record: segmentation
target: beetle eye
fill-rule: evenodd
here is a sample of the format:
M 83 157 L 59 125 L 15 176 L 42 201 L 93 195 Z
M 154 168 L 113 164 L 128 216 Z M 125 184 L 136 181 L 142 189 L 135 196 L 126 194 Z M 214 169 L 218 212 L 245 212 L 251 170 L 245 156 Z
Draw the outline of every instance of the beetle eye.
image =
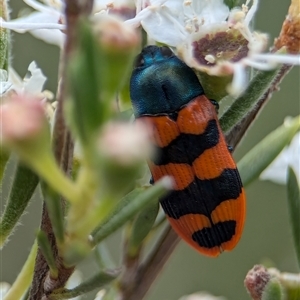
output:
M 134 68 L 136 68 L 144 66 L 145 60 L 144 61 L 144 57 L 141 52 L 136 58 L 134 62 Z
M 161 54 L 165 57 L 170 57 L 174 56 L 174 54 L 170 48 L 165 46 L 161 47 L 160 50 Z

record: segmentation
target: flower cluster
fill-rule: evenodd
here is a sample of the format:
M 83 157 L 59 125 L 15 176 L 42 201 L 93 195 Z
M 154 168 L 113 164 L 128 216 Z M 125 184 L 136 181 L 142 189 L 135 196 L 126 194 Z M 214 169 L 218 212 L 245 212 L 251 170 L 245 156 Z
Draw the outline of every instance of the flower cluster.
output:
M 263 53 L 266 49 L 268 40 L 267 35 L 253 31 L 251 27 L 251 22 L 258 7 L 258 0 L 252 0 L 252 6 L 249 6 L 250 0 L 240 7 L 231 9 L 220 0 L 203 1 L 181 0 L 136 0 L 136 12 L 133 18 L 128 18 L 133 13 L 134 5 L 133 0 L 121 0 L 117 1 L 99 0 L 94 2 L 93 15 L 96 16 L 107 13 L 115 13 L 124 17 L 125 23 L 134 27 L 142 26 L 147 33 L 150 41 L 162 43 L 176 48 L 179 55 L 189 66 L 207 74 L 217 76 L 233 76 L 232 82 L 227 88 L 227 92 L 233 95 L 238 95 L 243 91 L 246 85 L 247 77 L 246 67 L 250 66 L 262 70 L 272 69 L 279 64 L 300 64 L 300 59 L 299 55 Z M 1 20 L 2 26 L 21 33 L 28 31 L 38 38 L 61 47 L 63 46 L 64 36 L 63 29 L 65 29 L 63 13 L 63 4 L 61 0 L 50 1 L 44 0 L 45 4 L 32 0 L 23 0 L 36 11 L 24 17 L 7 22 Z

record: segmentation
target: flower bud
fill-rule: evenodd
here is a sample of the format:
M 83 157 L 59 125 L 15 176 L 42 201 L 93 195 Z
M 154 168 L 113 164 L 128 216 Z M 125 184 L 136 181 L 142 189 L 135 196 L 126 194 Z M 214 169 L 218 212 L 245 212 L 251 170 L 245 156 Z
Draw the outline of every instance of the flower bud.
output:
M 88 20 L 81 22 L 78 31 L 78 37 L 79 45 L 77 53 L 72 57 L 72 61 L 69 67 L 69 87 L 71 96 L 66 107 L 66 113 L 69 125 L 75 137 L 79 139 L 85 158 L 92 156 L 90 149 L 94 143 L 94 139 L 102 125 L 109 119 L 114 111 L 114 107 L 116 96 L 126 81 L 129 73 L 139 40 L 138 36 L 134 30 L 116 18 L 114 17 L 101 14 L 94 18 L 91 25 Z
M 136 54 L 140 41 L 138 33 L 130 26 L 121 21 L 118 17 L 101 14 L 98 18 L 95 19 L 94 31 L 99 45 L 99 70 L 101 71 L 101 75 L 106 74 L 100 78 L 102 86 L 104 87 L 101 92 L 104 98 L 110 99 L 113 96 L 120 90 L 126 81 L 126 79 L 129 75 L 134 57 Z
M 0 110 L 2 128 L 1 135 L 1 143 L 4 147 L 17 152 L 21 157 L 23 159 L 27 160 L 28 158 L 32 159 L 39 152 L 44 149 L 45 144 L 50 147 L 50 135 L 48 123 L 45 114 L 44 107 L 40 100 L 36 97 L 23 94 L 21 95 L 13 95 L 5 104 L 1 105 Z
M 296 54 L 300 53 L 300 5 L 299 0 L 292 0 L 291 3 L 288 14 L 285 21 L 284 21 L 280 35 L 276 40 L 275 42 L 275 46 L 278 50 L 282 48 L 282 47 L 286 47 L 287 51 L 292 54 Z
M 247 289 L 253 300 L 261 300 L 262 294 L 265 287 L 269 281 L 271 277 L 271 276 L 266 268 L 261 265 L 255 265 L 247 274 L 244 282 L 245 286 Z
M 131 50 L 136 48 L 139 44 L 139 37 L 136 31 L 129 26 L 123 23 L 123 21 L 114 16 L 110 16 L 102 14 L 95 18 L 95 22 L 94 29 L 96 36 L 97 37 L 101 47 L 114 52 L 125 51 L 127 52 Z
M 121 123 L 109 123 L 104 129 L 98 143 L 98 147 L 100 154 L 100 165 L 103 181 L 105 180 L 104 187 L 112 191 L 127 189 L 139 175 L 141 169 L 147 158 L 149 158 L 153 150 L 150 144 L 149 137 L 149 133 L 146 126 L 135 126 L 135 124 Z
M 244 283 L 247 289 L 253 300 L 277 300 L 283 299 L 283 288 L 281 284 L 279 279 L 280 273 L 277 271 L 276 273 L 271 271 L 260 265 L 256 265 L 247 273 Z

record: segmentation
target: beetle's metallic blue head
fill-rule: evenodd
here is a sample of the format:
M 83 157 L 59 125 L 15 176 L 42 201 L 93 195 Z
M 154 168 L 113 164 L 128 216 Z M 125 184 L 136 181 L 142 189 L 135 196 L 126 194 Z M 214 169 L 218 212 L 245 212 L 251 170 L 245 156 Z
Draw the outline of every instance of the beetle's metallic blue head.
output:
M 137 57 L 135 63 L 135 67 L 132 74 L 130 85 L 130 93 L 135 116 L 166 114 L 178 111 L 184 105 L 194 98 L 204 93 L 201 85 L 193 70 L 183 62 L 167 47 L 147 46 Z

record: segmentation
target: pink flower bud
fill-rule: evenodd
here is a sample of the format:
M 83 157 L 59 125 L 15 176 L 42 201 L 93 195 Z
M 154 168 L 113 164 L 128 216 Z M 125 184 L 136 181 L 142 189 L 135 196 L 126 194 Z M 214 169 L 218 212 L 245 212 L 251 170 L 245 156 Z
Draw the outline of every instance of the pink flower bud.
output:
M 248 273 L 244 281 L 245 286 L 247 289 L 253 300 L 261 300 L 263 292 L 268 282 L 270 281 L 271 277 L 270 273 L 268 271 L 264 266 L 260 265 L 255 265 Z
M 116 163 L 124 166 L 128 166 L 134 164 L 138 162 L 145 161 L 152 153 L 152 148 L 150 144 L 149 132 L 146 126 L 135 126 L 134 124 L 118 123 L 110 123 L 104 130 L 99 144 L 99 148 L 103 155 L 108 158 L 112 160 Z
M 15 94 L 5 103 L 0 106 L 1 126 L 1 142 L 4 146 L 8 146 L 13 148 L 17 144 L 33 140 L 40 136 L 44 132 L 47 127 L 47 120 L 45 115 L 44 106 L 41 102 L 37 97 L 24 94 L 19 95 Z
M 104 48 L 108 49 L 113 52 L 124 51 L 130 51 L 135 50 L 138 45 L 140 41 L 139 36 L 135 30 L 131 27 L 123 23 L 121 19 L 120 19 L 115 16 L 101 15 L 102 17 L 96 18 L 95 27 L 94 26 L 95 31 L 100 43 Z

